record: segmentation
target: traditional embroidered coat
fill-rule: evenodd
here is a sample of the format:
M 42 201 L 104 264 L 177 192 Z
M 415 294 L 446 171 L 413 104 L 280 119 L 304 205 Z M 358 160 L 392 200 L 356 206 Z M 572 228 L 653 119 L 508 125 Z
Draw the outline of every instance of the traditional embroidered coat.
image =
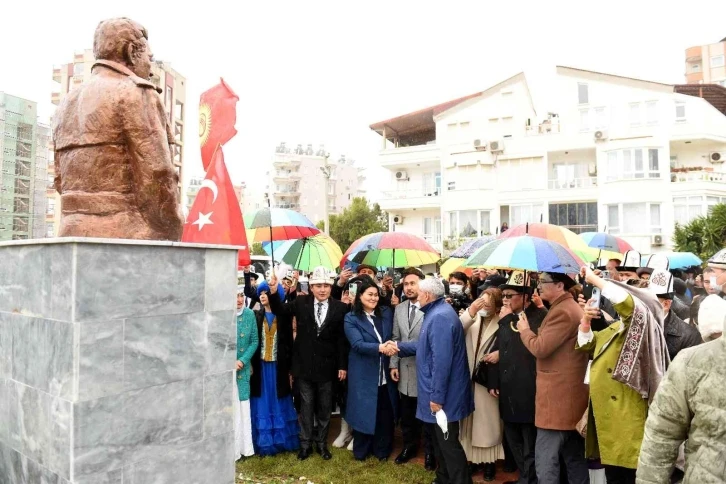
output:
M 256 318 L 254 312 L 250 309 L 245 307 L 240 315 L 237 316 L 237 360 L 243 363 L 244 367 L 236 372 L 239 397 L 239 401 L 244 401 L 249 400 L 250 396 L 251 360 L 258 347 L 258 338 Z

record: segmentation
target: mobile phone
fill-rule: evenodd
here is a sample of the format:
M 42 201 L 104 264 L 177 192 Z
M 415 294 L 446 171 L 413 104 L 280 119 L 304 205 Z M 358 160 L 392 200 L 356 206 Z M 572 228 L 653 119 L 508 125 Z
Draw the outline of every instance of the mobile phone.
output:
M 601 296 L 601 292 L 599 288 L 593 286 L 592 293 L 590 300 L 591 299 L 595 300 L 594 301 L 590 306 L 591 307 L 599 308 L 600 304 Z
M 398 273 L 396 273 L 394 277 L 394 286 L 396 286 L 400 284 L 401 280 L 401 275 Z
M 358 284 L 354 283 L 350 283 L 352 284 L 349 284 L 348 289 L 350 298 L 354 299 L 355 298 L 357 294 Z
M 603 279 L 608 280 L 610 280 L 611 279 L 609 271 L 601 271 L 600 277 Z
M 309 289 L 309 283 L 306 281 L 300 281 L 299 284 L 300 291 L 303 292 L 307 293 Z

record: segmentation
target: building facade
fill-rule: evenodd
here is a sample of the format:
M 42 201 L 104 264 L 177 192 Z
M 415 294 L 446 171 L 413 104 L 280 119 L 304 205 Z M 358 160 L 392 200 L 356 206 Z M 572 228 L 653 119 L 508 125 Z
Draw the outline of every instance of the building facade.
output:
M 691 84 L 717 84 L 726 87 L 726 37 L 719 42 L 708 45 L 690 47 L 686 50 L 685 57 L 685 71 L 686 83 Z
M 397 231 L 411 232 L 422 236 L 445 253 L 468 238 L 499 233 L 504 222 L 510 227 L 527 222 L 543 222 L 564 226 L 576 232 L 604 231 L 624 237 L 643 254 L 669 249 L 675 222 L 684 223 L 697 216 L 707 214 L 710 206 L 726 200 L 726 117 L 703 98 L 677 93 L 674 86 L 559 66 L 544 92 L 551 109 L 537 113 L 524 73 L 518 75 L 479 93 L 370 126 L 383 137 L 379 163 L 391 173 L 388 188 L 379 202 Z
M 15 240 L 45 237 L 45 223 L 49 128 L 37 122 L 37 103 L 0 92 L 0 151 L 2 164 L 0 171 L 0 240 Z
M 270 199 L 271 206 L 295 210 L 303 214 L 315 224 L 324 219 L 326 207 L 329 215 L 340 214 L 352 203 L 353 198 L 366 195 L 361 185 L 365 178 L 364 171 L 356 167 L 354 161 L 341 156 L 335 161 L 331 161 L 328 154 L 322 146 L 315 151 L 310 143 L 306 148 L 299 144 L 295 149 L 288 148 L 285 143 L 281 143 L 275 151 L 271 170 L 267 172 L 268 179 L 267 192 Z M 326 177 L 328 189 L 326 194 Z
M 150 80 L 162 91 L 160 95 L 163 102 L 168 120 L 175 138 L 175 144 L 172 150 L 172 160 L 179 177 L 179 189 L 180 199 L 183 203 L 182 185 L 183 169 L 184 127 L 186 111 L 186 79 L 172 68 L 170 63 L 156 60 L 152 64 L 152 72 Z M 73 62 L 53 69 L 53 80 L 59 84 L 59 90 L 51 93 L 51 102 L 58 106 L 67 93 L 90 79 L 91 73 L 95 58 L 92 50 L 88 49 L 74 54 Z M 53 233 L 57 235 L 60 221 L 60 196 L 55 192 L 48 191 L 48 206 L 53 206 L 52 220 L 53 226 Z M 50 174 L 55 175 L 53 170 Z

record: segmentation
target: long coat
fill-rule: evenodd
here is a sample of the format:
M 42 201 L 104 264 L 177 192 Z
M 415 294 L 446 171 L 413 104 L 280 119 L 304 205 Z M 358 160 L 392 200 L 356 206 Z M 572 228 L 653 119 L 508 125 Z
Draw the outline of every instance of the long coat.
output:
M 431 415 L 430 402 L 441 404 L 449 422 L 459 421 L 471 414 L 475 410 L 471 387 L 471 378 L 468 366 L 464 330 L 458 316 L 454 310 L 442 297 L 420 308 L 425 315 L 418 341 L 414 342 L 398 343 L 399 356 L 403 357 L 417 355 L 417 381 L 418 391 L 417 418 L 428 423 L 436 423 L 435 416 Z
M 594 332 L 593 340 L 579 349 L 592 355 L 593 359 L 590 370 L 590 406 L 588 412 L 588 429 L 586 437 L 586 457 L 600 458 L 603 464 L 635 469 L 637 465 L 648 409 L 648 402 L 636 391 L 611 377 L 626 339 L 634 307 L 632 296 L 628 296 L 624 302 L 614 305 L 622 319 L 602 331 Z
M 397 417 L 398 397 L 395 382 L 391 379 L 389 371 L 389 357 L 379 353 L 379 341 L 372 325 L 365 314 L 355 313 L 348 313 L 345 317 L 345 333 L 350 344 L 348 371 L 348 388 L 346 412 L 346 422 L 354 429 L 365 434 L 373 435 L 375 431 L 378 391 L 384 391 L 388 393 L 394 413 L 394 421 Z M 382 325 L 381 342 L 391 341 L 393 312 L 388 307 L 383 307 L 381 317 L 374 316 Z M 378 386 L 381 369 L 385 375 L 386 383 L 382 388 Z
M 315 382 L 327 382 L 337 380 L 339 370 L 347 371 L 348 363 L 348 344 L 344 331 L 344 319 L 349 306 L 331 297 L 328 301 L 328 308 L 325 320 L 319 329 L 315 319 L 315 298 L 311 295 L 301 295 L 289 303 L 281 303 L 278 298 L 270 298 L 271 309 L 273 313 L 286 319 L 296 318 L 296 337 L 294 341 L 292 355 L 292 375 L 297 378 L 305 379 Z
M 579 324 L 584 312 L 569 292 L 552 301 L 548 313 L 536 334 L 530 329 L 521 331 L 520 335 L 525 347 L 537 358 L 536 401 L 535 424 L 538 428 L 563 431 L 574 430 L 577 423 L 583 416 L 588 404 L 588 388 L 584 381 L 588 359 L 588 355 L 575 349 Z
M 245 307 L 240 315 L 237 316 L 237 360 L 243 364 L 243 368 L 237 371 L 237 384 L 240 401 L 247 401 L 250 397 L 251 360 L 258 349 L 259 338 L 255 315 L 253 311 Z
M 461 434 L 470 439 L 473 447 L 488 448 L 501 444 L 503 428 L 499 412 L 499 404 L 496 398 L 491 396 L 488 392 L 488 388 L 478 384 L 473 384 L 474 406 L 474 411 L 465 422 L 468 428 L 462 429 Z M 496 337 L 499 327 L 499 315 L 484 319 L 478 315 L 474 318 L 471 317 L 469 311 L 465 310 L 460 317 L 466 336 L 466 344 L 469 373 L 471 375 L 475 369 L 476 363 L 486 356 L 486 345 L 491 337 Z M 480 328 L 484 325 L 481 336 L 478 354 L 475 355 Z
M 278 398 L 282 398 L 290 395 L 291 391 L 290 382 L 289 378 L 293 344 L 292 329 L 291 319 L 277 316 L 277 366 L 276 389 Z M 253 373 L 250 382 L 251 397 L 260 397 L 262 385 L 261 378 L 262 373 L 261 364 L 261 356 L 262 344 L 260 344 L 257 349 L 253 357 L 252 362 Z M 259 310 L 254 311 L 256 320 L 258 339 L 261 342 L 264 337 L 263 330 L 263 324 L 267 324 L 264 308 Z
M 535 420 L 536 373 L 536 359 L 523 344 L 519 333 L 512 330 L 512 326 L 516 328 L 518 316 L 514 314 L 510 314 L 499 320 L 499 328 L 497 341 L 493 349 L 499 351 L 499 363 L 492 366 L 493 371 L 487 374 L 492 388 L 499 390 L 499 404 L 500 416 L 504 422 L 533 424 Z M 547 313 L 546 309 L 537 308 L 534 304 L 530 304 L 524 311 L 532 330 L 536 334 Z
M 412 324 L 409 324 L 410 302 L 409 300 L 398 305 L 395 310 L 393 325 L 393 341 L 400 342 L 404 342 L 417 341 L 419 337 L 422 323 L 424 318 L 424 313 L 419 310 L 416 311 Z M 398 390 L 404 395 L 411 397 L 417 397 L 416 364 L 416 357 L 412 356 L 403 358 L 395 355 L 390 358 L 390 368 L 395 368 L 399 369 L 399 375 Z

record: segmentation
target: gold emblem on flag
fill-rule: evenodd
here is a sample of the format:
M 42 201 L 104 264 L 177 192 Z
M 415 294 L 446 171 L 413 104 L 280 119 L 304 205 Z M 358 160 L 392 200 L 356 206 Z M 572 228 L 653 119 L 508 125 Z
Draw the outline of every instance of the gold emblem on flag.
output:
M 211 109 L 208 104 L 201 104 L 199 110 L 199 129 L 200 145 L 204 146 L 208 140 L 211 129 L 212 121 Z

